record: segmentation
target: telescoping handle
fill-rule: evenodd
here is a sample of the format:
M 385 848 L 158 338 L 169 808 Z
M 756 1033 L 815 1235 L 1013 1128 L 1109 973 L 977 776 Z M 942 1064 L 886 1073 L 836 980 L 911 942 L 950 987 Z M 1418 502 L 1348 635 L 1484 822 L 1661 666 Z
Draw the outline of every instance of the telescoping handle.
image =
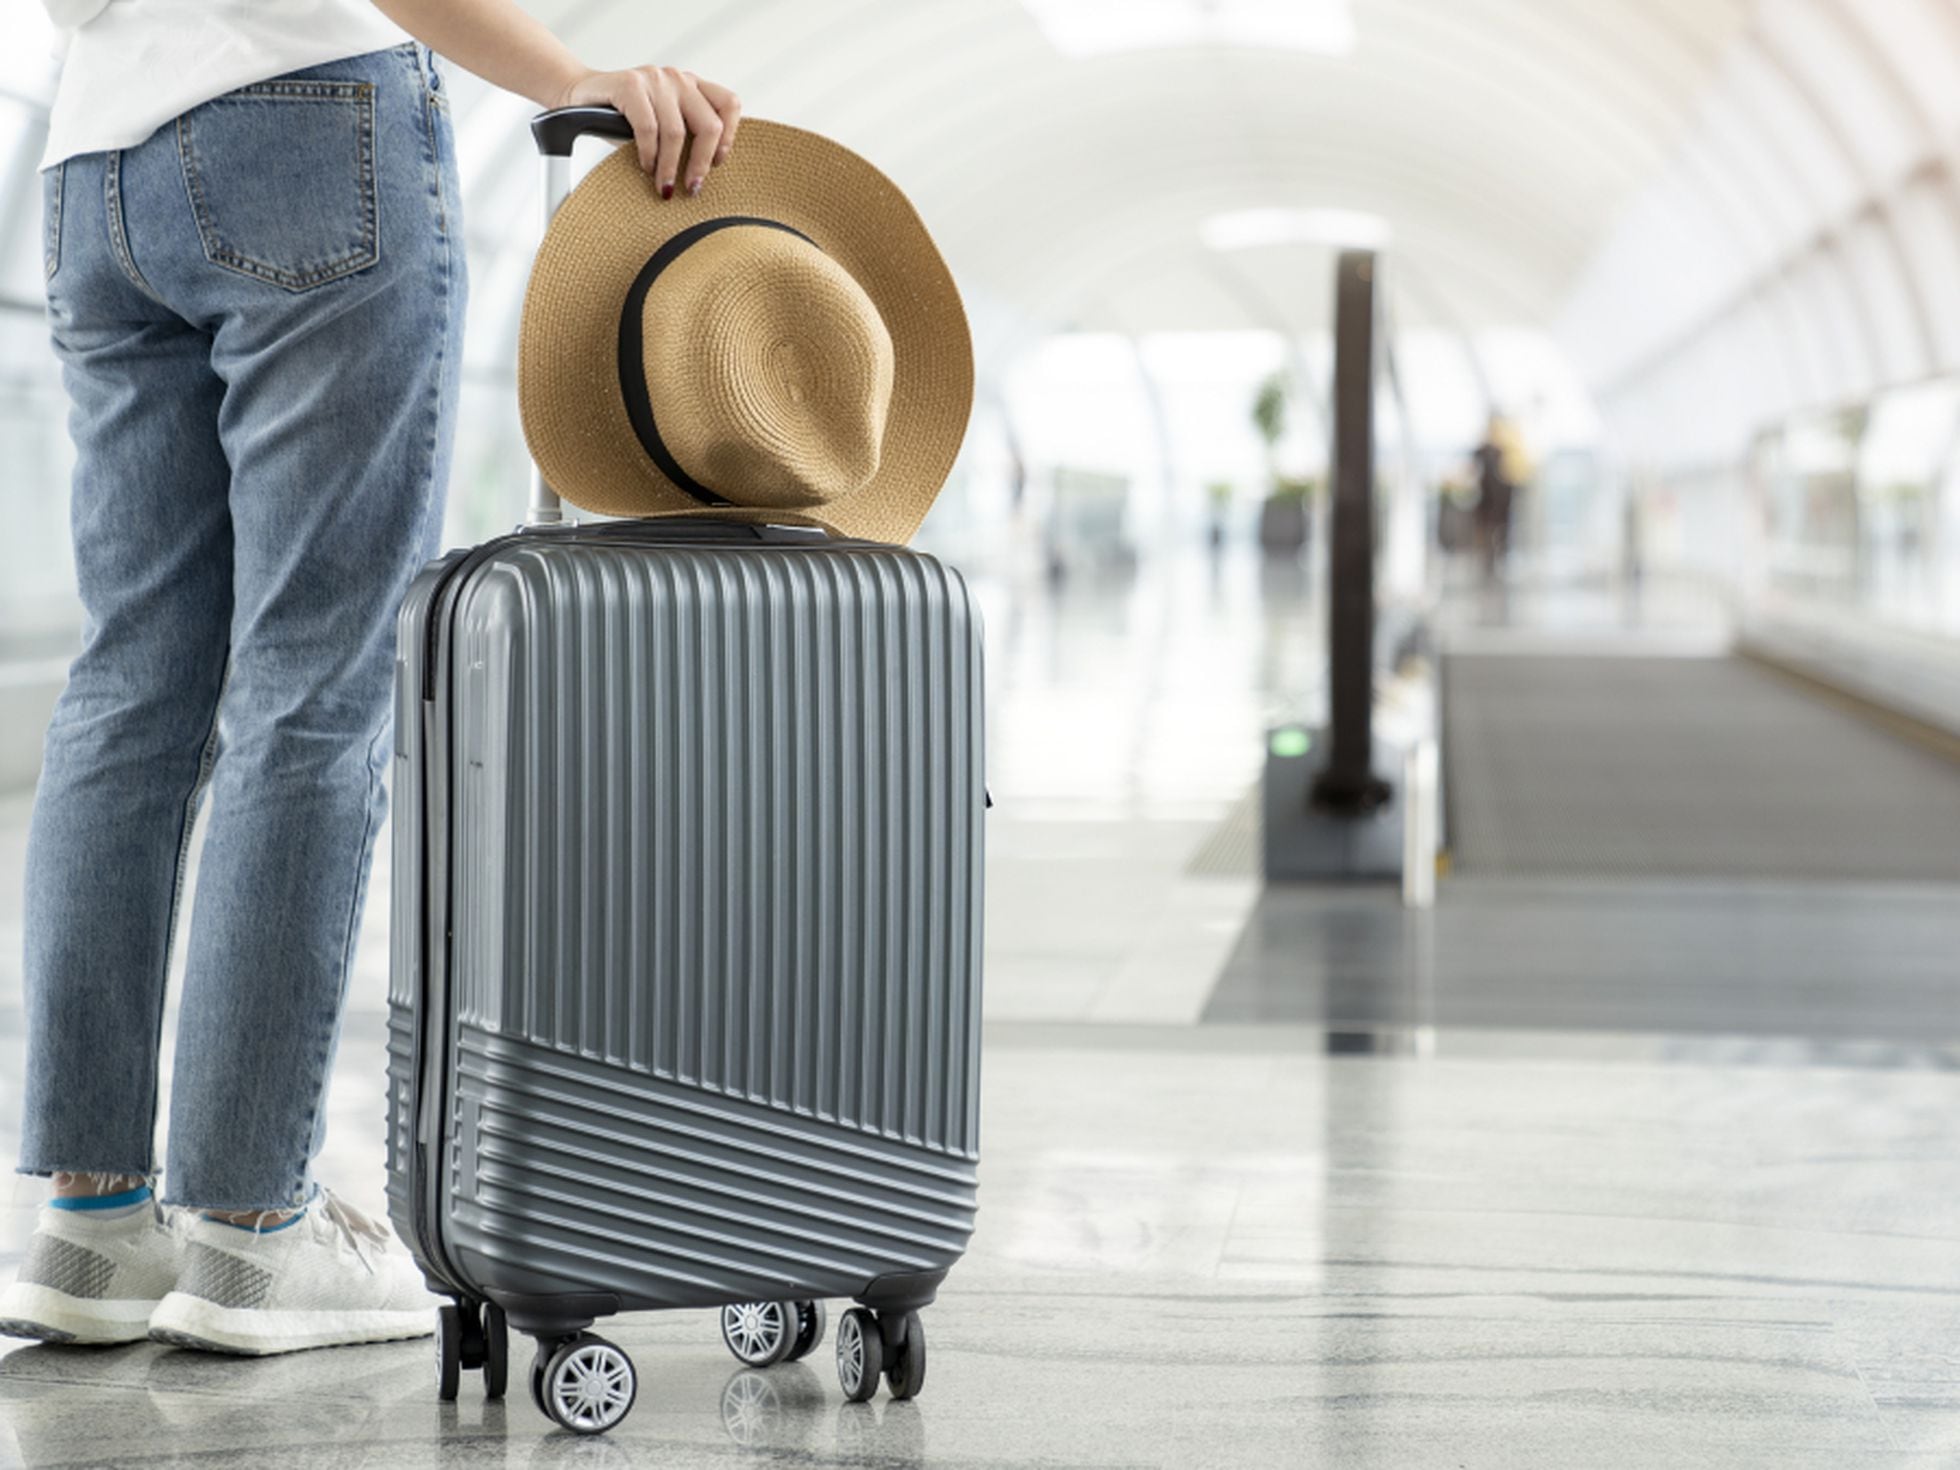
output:
M 547 227 L 570 190 L 570 162 L 574 145 L 581 136 L 597 135 L 630 141 L 634 134 L 630 123 L 623 113 L 609 106 L 579 106 L 549 110 L 532 119 L 531 131 L 540 156 L 542 179 L 542 227 Z M 560 497 L 547 485 L 534 462 L 531 472 L 529 502 L 526 525 L 556 525 L 565 520 Z

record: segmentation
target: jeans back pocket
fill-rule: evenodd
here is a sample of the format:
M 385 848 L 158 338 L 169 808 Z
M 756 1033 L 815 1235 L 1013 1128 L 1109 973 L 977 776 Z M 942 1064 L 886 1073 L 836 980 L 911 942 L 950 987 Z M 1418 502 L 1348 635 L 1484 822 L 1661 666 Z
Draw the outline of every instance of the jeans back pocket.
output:
M 185 179 L 205 255 L 214 264 L 297 292 L 373 266 L 380 259 L 375 174 L 375 87 L 369 82 L 281 79 L 245 87 L 192 109 L 178 119 L 178 143 Z

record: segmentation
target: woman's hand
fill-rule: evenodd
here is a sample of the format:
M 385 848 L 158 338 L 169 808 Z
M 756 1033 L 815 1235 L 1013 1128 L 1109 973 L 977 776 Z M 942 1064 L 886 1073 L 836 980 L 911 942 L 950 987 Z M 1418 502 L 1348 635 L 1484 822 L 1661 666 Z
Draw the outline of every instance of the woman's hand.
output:
M 683 146 L 690 133 L 696 141 L 689 154 L 684 186 L 689 194 L 698 193 L 709 171 L 728 157 L 741 116 L 740 99 L 729 89 L 675 67 L 650 65 L 618 71 L 589 71 L 566 87 L 553 106 L 613 105 L 632 123 L 641 167 L 655 180 L 664 199 L 674 194 Z
M 697 193 L 710 169 L 727 159 L 741 115 L 740 101 L 731 90 L 674 67 L 646 66 L 618 71 L 596 71 L 582 65 L 544 25 L 511 0 L 375 0 L 376 6 L 417 39 L 496 86 L 529 98 L 543 107 L 609 104 L 621 110 L 632 124 L 641 167 L 654 178 L 664 197 L 672 197 L 687 134 L 694 136 L 685 183 L 688 193 Z

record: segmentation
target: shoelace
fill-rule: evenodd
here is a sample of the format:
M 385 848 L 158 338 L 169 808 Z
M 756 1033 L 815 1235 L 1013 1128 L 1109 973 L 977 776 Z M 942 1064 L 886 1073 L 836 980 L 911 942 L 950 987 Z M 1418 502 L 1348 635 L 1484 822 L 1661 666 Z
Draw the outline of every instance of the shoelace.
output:
M 388 1230 L 322 1185 L 320 1196 L 323 1216 L 337 1229 L 364 1266 L 371 1272 L 375 1269 L 368 1253 L 363 1247 L 363 1239 L 376 1248 L 385 1249 L 390 1238 Z

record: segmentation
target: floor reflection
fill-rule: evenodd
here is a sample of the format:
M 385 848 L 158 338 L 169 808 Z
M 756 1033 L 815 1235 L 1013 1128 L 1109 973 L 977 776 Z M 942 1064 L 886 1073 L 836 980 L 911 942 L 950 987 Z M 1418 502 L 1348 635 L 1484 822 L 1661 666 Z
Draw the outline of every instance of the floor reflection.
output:
M 821 1377 L 806 1364 L 793 1363 L 766 1370 L 742 1369 L 731 1376 L 722 1390 L 720 1405 L 723 1428 L 731 1444 L 771 1459 L 822 1457 L 827 1464 L 925 1465 L 926 1461 L 925 1415 L 919 1402 L 878 1399 L 866 1404 L 838 1403 Z
M 29 1345 L 0 1357 L 0 1428 L 12 1443 L 0 1438 L 0 1462 L 18 1465 L 145 1465 L 165 1462 L 172 1452 L 214 1459 L 264 1448 L 386 1442 L 404 1404 L 432 1386 L 419 1372 L 406 1383 L 404 1350 L 388 1345 L 256 1360 L 235 1359 L 144 1343 L 100 1349 Z M 411 1361 L 422 1368 L 427 1354 L 417 1349 Z
M 394 1346 L 251 1361 L 140 1344 L 97 1350 L 30 1345 L 0 1357 L 0 1463 L 26 1466 L 77 1464 L 98 1466 L 164 1463 L 174 1450 L 191 1462 L 236 1453 L 344 1447 L 349 1464 L 431 1463 L 442 1466 L 644 1464 L 653 1445 L 670 1440 L 674 1418 L 686 1419 L 710 1401 L 667 1380 L 647 1382 L 629 1430 L 592 1440 L 553 1430 L 534 1414 L 517 1385 L 506 1400 L 485 1400 L 471 1380 L 457 1402 L 438 1403 L 420 1372 L 426 1353 Z M 927 1463 L 926 1410 L 917 1401 L 840 1402 L 834 1384 L 806 1363 L 791 1363 L 765 1370 L 741 1369 L 728 1376 L 718 1395 L 719 1428 L 726 1444 L 757 1458 L 838 1465 L 922 1466 Z M 343 1463 L 330 1455 L 310 1454 L 307 1464 Z

